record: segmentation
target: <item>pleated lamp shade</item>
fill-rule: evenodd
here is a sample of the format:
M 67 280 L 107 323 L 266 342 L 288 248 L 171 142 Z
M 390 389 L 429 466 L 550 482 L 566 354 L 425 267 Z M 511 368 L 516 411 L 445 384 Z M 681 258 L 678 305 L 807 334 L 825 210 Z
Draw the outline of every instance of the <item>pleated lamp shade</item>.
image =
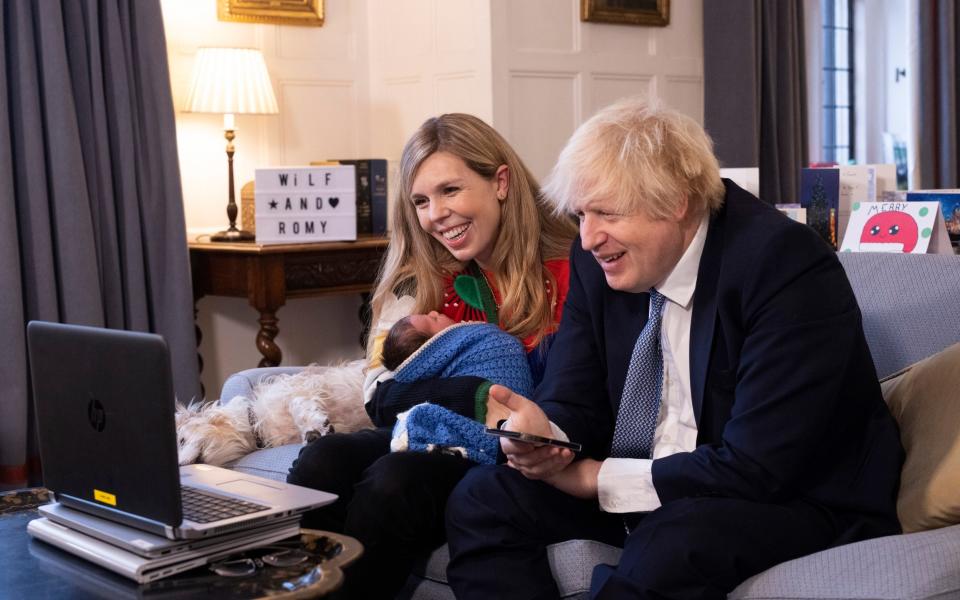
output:
M 201 48 L 197 51 L 187 106 L 189 112 L 249 114 L 278 114 L 278 107 L 264 59 L 260 50 L 248 48 Z

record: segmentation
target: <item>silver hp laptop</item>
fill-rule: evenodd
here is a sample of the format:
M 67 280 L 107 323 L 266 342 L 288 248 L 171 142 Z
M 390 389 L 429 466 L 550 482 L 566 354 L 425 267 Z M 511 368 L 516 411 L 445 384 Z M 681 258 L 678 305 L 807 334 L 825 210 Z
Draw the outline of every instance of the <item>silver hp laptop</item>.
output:
M 223 542 L 203 549 L 157 558 L 145 558 L 89 536 L 44 518 L 39 518 L 28 522 L 27 531 L 32 537 L 41 540 L 142 584 L 176 574 L 220 559 L 235 553 L 273 543 L 297 535 L 299 527 L 296 523 L 275 530 L 265 537 L 259 536 L 254 540 Z
M 62 505 L 172 539 L 189 539 L 263 526 L 333 502 L 336 495 L 207 465 L 190 465 L 178 468 L 172 387 L 168 350 L 162 337 L 153 334 L 33 321 L 27 327 L 28 347 L 45 485 Z
M 299 515 L 288 519 L 271 521 L 264 526 L 251 529 L 244 529 L 215 536 L 182 540 L 173 540 L 80 511 L 69 508 L 57 502 L 39 506 L 40 516 L 61 525 L 145 558 L 152 559 L 192 552 L 227 543 L 239 544 L 272 536 L 278 528 L 291 527 L 299 528 Z

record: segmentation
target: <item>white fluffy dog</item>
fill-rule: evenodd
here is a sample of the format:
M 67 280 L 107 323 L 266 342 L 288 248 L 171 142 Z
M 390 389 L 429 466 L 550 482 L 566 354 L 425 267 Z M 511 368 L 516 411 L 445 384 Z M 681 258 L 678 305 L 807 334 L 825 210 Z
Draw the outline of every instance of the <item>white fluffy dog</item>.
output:
M 293 375 L 280 375 L 264 379 L 254 388 L 254 399 L 238 396 L 223 404 L 217 402 L 197 403 L 186 406 L 178 404 L 176 414 L 180 465 L 200 462 L 213 465 L 227 464 L 259 448 L 301 443 L 334 431 L 345 433 L 373 427 L 363 405 L 364 360 L 357 360 L 338 366 L 311 366 Z

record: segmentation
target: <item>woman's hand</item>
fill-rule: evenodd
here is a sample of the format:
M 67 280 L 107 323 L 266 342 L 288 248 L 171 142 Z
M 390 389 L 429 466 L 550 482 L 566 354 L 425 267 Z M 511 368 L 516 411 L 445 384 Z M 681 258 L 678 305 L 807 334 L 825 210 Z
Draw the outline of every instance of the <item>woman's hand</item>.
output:
M 574 454 L 571 450 L 552 446 L 539 446 L 506 438 L 501 438 L 500 445 L 508 460 L 508 465 L 518 470 L 530 479 L 543 479 L 559 473 L 572 461 Z M 503 429 L 528 433 L 545 437 L 553 437 L 553 431 L 548 418 L 539 406 L 524 397 L 514 393 L 504 386 L 493 385 L 489 393 L 489 405 L 500 404 L 508 410 L 509 416 Z

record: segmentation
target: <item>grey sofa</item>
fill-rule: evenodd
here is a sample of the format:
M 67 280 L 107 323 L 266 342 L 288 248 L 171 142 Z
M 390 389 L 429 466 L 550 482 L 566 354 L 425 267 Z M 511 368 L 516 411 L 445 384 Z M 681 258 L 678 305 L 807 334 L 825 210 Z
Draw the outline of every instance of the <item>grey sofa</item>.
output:
M 881 538 L 834 548 L 776 566 L 747 580 L 728 596 L 735 599 L 881 599 L 960 598 L 960 524 L 936 530 Z M 843 253 L 839 255 L 860 303 L 865 331 L 880 378 L 884 377 L 960 341 L 960 256 Z M 595 541 L 575 540 L 551 546 L 548 551 L 563 598 L 586 598 L 593 566 L 602 563 L 616 563 L 621 550 Z M 402 595 L 418 600 L 454 598 L 446 582 L 445 569 L 448 558 L 446 546 L 437 550 L 408 583 Z M 299 445 L 257 451 L 233 464 L 234 469 L 282 480 L 298 451 Z M 281 372 L 296 372 L 297 368 L 251 369 L 233 375 L 224 384 L 221 399 L 250 394 L 254 385 L 265 375 Z

